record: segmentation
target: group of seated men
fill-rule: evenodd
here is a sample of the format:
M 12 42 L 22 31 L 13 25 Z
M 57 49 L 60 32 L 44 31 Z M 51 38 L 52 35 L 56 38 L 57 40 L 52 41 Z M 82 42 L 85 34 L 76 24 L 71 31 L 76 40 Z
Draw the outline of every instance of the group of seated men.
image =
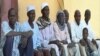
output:
M 91 13 L 89 9 L 86 9 L 84 16 L 85 17 L 83 21 L 81 19 L 81 14 L 79 10 L 75 10 L 74 17 L 75 19 L 73 23 L 71 22 L 72 23 L 67 22 L 69 21 L 69 12 L 66 10 L 59 10 L 56 15 L 56 21 L 53 23 L 51 23 L 49 16 L 50 11 L 48 3 L 42 3 L 41 10 L 42 17 L 41 15 L 35 22 L 35 17 L 36 15 L 35 10 L 36 10 L 34 6 L 30 5 L 27 8 L 27 13 L 28 20 L 22 24 L 19 23 L 17 19 L 18 18 L 17 15 L 16 9 L 13 8 L 9 9 L 8 14 L 8 21 L 3 21 L 2 24 L 3 37 L 1 38 L 5 38 L 5 42 L 3 46 L 2 52 L 3 56 L 99 56 L 98 53 L 100 50 L 98 51 L 99 46 L 98 45 L 94 38 L 95 37 L 90 25 L 90 22 L 89 22 L 91 15 Z

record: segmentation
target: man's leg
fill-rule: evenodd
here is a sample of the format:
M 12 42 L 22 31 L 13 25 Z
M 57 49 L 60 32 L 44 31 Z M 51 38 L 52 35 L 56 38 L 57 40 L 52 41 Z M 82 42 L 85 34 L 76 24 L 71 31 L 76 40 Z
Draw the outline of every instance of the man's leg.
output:
M 26 49 L 20 46 L 22 45 L 20 43 L 18 47 L 20 55 L 20 56 L 24 56 L 25 51 Z
M 42 52 L 43 50 L 43 55 L 46 56 L 51 56 L 50 51 L 47 49 L 43 49 Z
M 81 56 L 87 56 L 85 48 L 85 46 L 83 46 L 80 44 L 79 43 L 80 52 Z
M 13 43 L 14 38 L 12 37 L 6 37 L 6 41 L 4 47 L 3 48 L 3 52 L 4 56 L 12 56 Z
M 98 52 L 99 54 L 98 55 L 100 56 L 100 40 L 96 40 L 96 41 L 98 45 Z
M 57 56 L 60 56 L 59 49 L 57 45 L 55 44 L 50 44 L 49 43 L 48 48 L 51 49 L 53 48 L 55 51 Z
M 62 47 L 61 52 L 61 56 L 66 56 L 65 50 L 63 46 Z
M 34 53 L 33 56 L 44 56 L 42 51 L 36 50 L 34 50 L 33 53 Z
M 57 56 L 56 53 L 55 49 L 53 48 L 51 48 L 50 52 L 51 56 Z
M 20 56 L 33 56 L 34 55 L 33 52 L 33 42 L 31 37 L 29 37 L 27 41 L 27 43 L 26 47 L 23 48 L 21 43 L 18 48 L 19 48 Z
M 64 50 L 65 56 L 69 56 L 68 51 L 68 50 L 67 46 L 69 45 L 65 44 L 63 45 L 65 52 Z
M 33 56 L 34 55 L 33 52 L 33 42 L 32 37 L 29 37 L 27 41 L 26 51 L 25 56 Z
M 79 44 L 75 44 L 76 48 L 76 52 L 75 56 L 81 56 L 80 53 Z
M 92 45 L 91 45 L 93 50 L 94 51 L 90 54 L 94 56 L 99 56 L 99 52 L 95 44 L 94 44 Z

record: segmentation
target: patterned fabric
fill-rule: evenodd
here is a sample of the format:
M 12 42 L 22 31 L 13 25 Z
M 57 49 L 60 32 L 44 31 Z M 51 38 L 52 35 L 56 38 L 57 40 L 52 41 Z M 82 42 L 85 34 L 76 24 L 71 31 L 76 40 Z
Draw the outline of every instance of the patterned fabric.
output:
M 39 17 L 37 21 L 37 23 L 39 27 L 39 29 L 43 29 L 47 27 L 47 26 L 51 24 L 50 20 L 49 19 L 48 17 L 48 21 L 45 20 L 41 17 Z
M 59 56 L 59 49 L 56 44 L 49 44 L 50 41 L 54 40 L 55 35 L 54 37 L 53 23 L 52 25 L 51 23 L 48 18 L 48 21 L 47 21 L 41 18 L 43 17 L 40 17 L 37 21 L 37 23 L 39 27 L 42 37 L 40 37 L 44 40 L 40 43 L 42 43 L 42 47 L 45 48 L 49 49 L 50 51 L 52 47 L 53 48 L 54 48 L 56 52 L 57 56 Z

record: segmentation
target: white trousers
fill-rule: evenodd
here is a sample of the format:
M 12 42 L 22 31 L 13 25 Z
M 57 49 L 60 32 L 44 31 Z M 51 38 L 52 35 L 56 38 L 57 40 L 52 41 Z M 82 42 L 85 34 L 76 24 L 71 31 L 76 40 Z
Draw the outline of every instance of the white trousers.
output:
M 81 56 L 80 53 L 79 45 L 77 44 L 75 44 L 75 46 L 76 47 L 68 48 L 69 56 Z
M 48 46 L 47 44 L 47 50 L 48 48 L 50 51 L 51 48 L 55 49 L 56 53 L 57 56 L 60 56 L 59 49 L 57 45 L 55 44 L 49 44 Z

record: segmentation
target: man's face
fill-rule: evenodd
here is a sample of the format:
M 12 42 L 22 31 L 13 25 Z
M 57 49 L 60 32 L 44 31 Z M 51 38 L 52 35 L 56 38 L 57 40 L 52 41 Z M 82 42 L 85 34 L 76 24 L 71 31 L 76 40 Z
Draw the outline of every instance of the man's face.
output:
M 81 17 L 81 16 L 79 11 L 76 12 L 74 18 L 75 16 L 75 20 L 79 25 Z
M 88 31 L 86 29 L 84 30 L 83 31 L 83 38 L 86 39 L 87 39 L 88 35 Z
M 58 21 L 61 25 L 64 25 L 65 19 L 65 14 L 63 13 L 59 13 L 57 17 Z
M 10 22 L 10 23 L 15 24 L 15 23 L 17 20 L 17 15 L 15 10 L 14 9 L 10 11 L 8 17 L 8 18 Z
M 49 16 L 49 7 L 47 6 L 43 8 L 42 11 L 43 16 L 48 18 Z
M 29 20 L 33 22 L 35 19 L 35 10 L 32 10 L 28 12 L 28 14 Z
M 67 23 L 69 19 L 69 15 L 68 11 L 64 11 L 65 17 L 65 22 Z
M 86 21 L 89 21 L 91 16 L 91 12 L 90 11 L 86 11 L 85 13 L 85 17 Z

